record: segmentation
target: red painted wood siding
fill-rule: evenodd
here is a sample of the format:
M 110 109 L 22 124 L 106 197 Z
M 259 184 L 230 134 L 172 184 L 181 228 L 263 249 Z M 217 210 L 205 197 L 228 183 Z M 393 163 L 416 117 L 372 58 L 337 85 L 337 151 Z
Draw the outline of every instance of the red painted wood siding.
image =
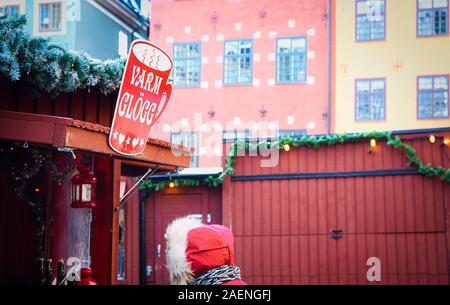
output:
M 226 181 L 223 190 L 223 211 L 230 214 L 231 226 L 236 238 L 237 262 L 241 268 L 244 279 L 253 284 L 370 284 L 366 278 L 367 267 L 366 262 L 369 257 L 379 257 L 381 261 L 381 284 L 449 284 L 448 224 L 449 213 L 447 206 L 450 195 L 450 186 L 438 179 L 418 175 L 394 176 L 295 179 L 252 181 Z M 380 142 L 374 154 L 368 154 L 368 142 L 318 148 L 297 148 L 287 152 L 281 151 L 279 165 L 272 168 L 260 168 L 260 157 L 237 157 L 235 177 L 264 174 L 313 173 L 408 169 L 405 154 Z M 449 167 L 450 163 L 443 150 L 450 150 L 437 144 L 433 145 L 425 138 L 408 141 L 417 151 L 424 162 Z M 337 240 L 330 238 L 330 229 L 342 229 L 344 238 Z
M 80 90 L 73 93 L 61 94 L 54 98 L 44 94 L 36 98 L 30 96 L 22 81 L 12 82 L 0 76 L 0 92 L 3 92 L 0 96 L 0 110 L 15 111 L 67 117 L 98 124 L 109 127 L 114 113 L 114 109 L 117 97 L 117 93 L 112 93 L 106 96 L 102 94 L 97 90 Z

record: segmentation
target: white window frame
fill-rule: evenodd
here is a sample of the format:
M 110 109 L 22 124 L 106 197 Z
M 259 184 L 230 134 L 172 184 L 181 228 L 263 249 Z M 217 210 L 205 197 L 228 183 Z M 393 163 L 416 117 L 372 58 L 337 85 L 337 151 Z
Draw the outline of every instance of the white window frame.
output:
M 67 0 L 34 0 L 33 27 L 33 36 L 44 36 L 61 35 L 65 35 L 67 32 Z M 55 31 L 40 31 L 39 27 L 40 17 L 39 19 L 40 9 L 40 5 L 50 3 L 57 3 L 61 3 L 61 30 Z
M 26 1 L 24 0 L 10 0 L 6 1 L 1 1 L 0 3 L 0 7 L 2 8 L 8 6 L 19 6 L 19 13 L 20 15 L 24 15 L 25 13 L 25 5 Z
M 126 58 L 128 54 L 128 37 L 127 33 L 123 32 L 124 31 L 119 30 L 118 35 L 118 55 L 123 58 Z

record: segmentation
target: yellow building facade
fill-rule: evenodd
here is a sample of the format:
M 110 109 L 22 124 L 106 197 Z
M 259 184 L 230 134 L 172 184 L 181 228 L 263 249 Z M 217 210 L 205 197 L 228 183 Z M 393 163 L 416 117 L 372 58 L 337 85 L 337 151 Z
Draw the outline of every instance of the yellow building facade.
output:
M 450 126 L 449 101 L 450 47 L 448 23 L 449 4 L 447 0 L 334 0 L 333 6 L 335 19 L 335 42 L 333 47 L 335 52 L 334 79 L 334 133 L 353 132 L 437 128 Z

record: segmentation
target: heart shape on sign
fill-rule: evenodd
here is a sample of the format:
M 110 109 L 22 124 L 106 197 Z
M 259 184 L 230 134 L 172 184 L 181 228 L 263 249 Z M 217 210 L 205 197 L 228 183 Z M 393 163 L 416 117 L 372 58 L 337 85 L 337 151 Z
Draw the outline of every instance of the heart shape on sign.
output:
M 135 148 L 138 143 L 139 143 L 139 139 L 138 138 L 134 138 L 132 142 L 133 149 L 134 148 Z
M 121 133 L 120 132 L 119 139 L 119 144 L 122 144 L 125 139 L 125 135 Z

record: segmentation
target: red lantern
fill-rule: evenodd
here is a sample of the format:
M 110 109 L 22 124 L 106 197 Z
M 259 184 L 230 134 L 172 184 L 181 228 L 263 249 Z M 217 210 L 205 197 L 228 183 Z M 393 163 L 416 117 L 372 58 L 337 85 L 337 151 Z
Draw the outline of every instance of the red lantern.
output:
M 74 285 L 97 285 L 97 284 L 92 277 L 92 272 L 91 268 L 87 267 L 83 268 L 81 268 L 80 273 L 81 276 L 80 281 L 78 281 L 74 282 Z
M 97 179 L 96 176 L 90 173 L 90 165 L 85 163 L 81 163 L 77 166 L 80 173 L 71 178 L 72 184 L 72 201 L 71 208 L 92 208 L 96 207 L 95 199 L 95 195 Z

